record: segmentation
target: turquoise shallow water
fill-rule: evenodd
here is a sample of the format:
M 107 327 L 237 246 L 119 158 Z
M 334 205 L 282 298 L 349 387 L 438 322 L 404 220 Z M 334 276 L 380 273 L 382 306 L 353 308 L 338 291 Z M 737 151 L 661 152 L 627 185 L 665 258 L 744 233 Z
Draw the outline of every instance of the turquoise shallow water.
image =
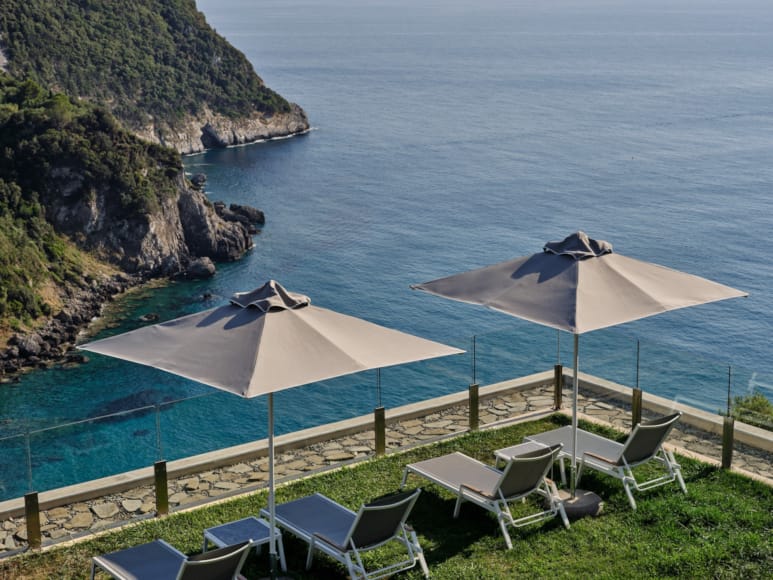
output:
M 582 337 L 581 369 L 629 384 L 636 381 L 636 339 L 641 341 L 640 385 L 647 391 L 716 409 L 725 405 L 728 367 L 732 367 L 732 391 L 746 393 L 751 379 L 773 385 L 767 370 L 772 303 L 770 246 L 773 133 L 773 9 L 762 1 L 650 2 L 553 1 L 543 2 L 392 0 L 377 3 L 209 0 L 197 3 L 211 24 L 249 57 L 267 84 L 306 109 L 315 130 L 302 137 L 186 157 L 187 170 L 207 173 L 210 198 L 259 206 L 269 219 L 252 252 L 238 263 L 221 266 L 212 281 L 172 285 L 130 305 L 122 330 L 136 326 L 140 315 L 153 311 L 165 319 L 222 303 L 233 291 L 248 290 L 271 278 L 311 296 L 314 303 L 468 349 L 476 334 L 476 380 L 483 384 L 550 368 L 558 356 L 570 366 L 571 337 L 492 312 L 410 291 L 408 285 L 535 251 L 579 228 L 612 243 L 619 252 L 697 274 L 750 291 L 750 298 L 683 310 Z M 95 356 L 81 368 L 33 373 L 0 393 L 0 497 L 13 497 L 33 487 L 41 490 L 238 443 L 265 436 L 266 412 L 263 399 L 247 401 L 151 370 Z M 374 372 L 279 393 L 276 401 L 278 433 L 367 413 L 378 403 Z M 388 407 L 464 389 L 473 378 L 470 355 L 383 371 L 381 401 Z M 99 421 L 90 418 L 144 406 L 142 410 Z

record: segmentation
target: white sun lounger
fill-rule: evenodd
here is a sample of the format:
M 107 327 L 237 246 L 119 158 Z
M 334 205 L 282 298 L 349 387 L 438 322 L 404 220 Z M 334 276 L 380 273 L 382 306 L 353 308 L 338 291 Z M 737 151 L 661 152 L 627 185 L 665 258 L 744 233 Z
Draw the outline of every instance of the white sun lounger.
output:
M 663 443 L 681 416 L 681 411 L 671 415 L 650 421 L 637 424 L 632 430 L 624 444 L 607 439 L 597 438 L 598 443 L 582 449 L 577 476 L 578 486 L 585 467 L 591 468 L 621 480 L 632 509 L 636 510 L 636 503 L 632 491 L 643 491 L 669 483 L 676 480 L 685 495 L 687 491 L 681 472 L 681 468 L 670 451 L 663 449 Z M 643 482 L 638 482 L 631 469 L 651 461 L 658 463 L 665 469 L 666 473 Z
M 410 473 L 421 476 L 457 495 L 454 517 L 458 517 L 462 502 L 469 501 L 493 513 L 497 516 L 508 550 L 513 548 L 507 526 L 520 527 L 560 515 L 565 527 L 569 528 L 569 521 L 555 484 L 546 476 L 562 446 L 556 445 L 511 458 L 501 471 L 466 455 L 457 452 L 415 463 L 406 466 L 402 482 L 404 487 Z M 508 503 L 524 498 L 535 492 L 548 501 L 548 509 L 519 518 L 513 518 Z

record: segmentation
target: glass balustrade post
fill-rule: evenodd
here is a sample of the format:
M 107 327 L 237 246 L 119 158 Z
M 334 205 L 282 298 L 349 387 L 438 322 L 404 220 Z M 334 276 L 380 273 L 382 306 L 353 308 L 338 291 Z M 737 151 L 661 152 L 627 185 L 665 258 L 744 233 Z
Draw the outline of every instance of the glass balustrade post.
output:
M 633 390 L 632 395 L 632 427 L 640 423 L 641 423 L 642 415 L 642 392 L 639 386 L 640 354 L 640 341 L 637 339 L 636 346 L 636 385 Z
M 380 406 L 374 409 L 375 448 L 376 456 L 380 456 L 385 454 L 386 444 L 385 428 L 386 424 L 385 417 L 385 408 Z
M 169 512 L 168 489 L 166 461 L 157 461 L 154 465 L 154 476 L 156 503 L 156 510 L 157 516 L 167 515 Z
M 734 423 L 735 419 L 732 414 L 731 390 L 732 374 L 732 367 L 728 367 L 727 411 L 724 417 L 723 423 L 722 444 L 722 454 L 721 467 L 724 469 L 730 469 L 732 464 L 733 449 L 734 441 Z
M 721 465 L 723 469 L 730 469 L 732 465 L 734 431 L 734 417 L 730 415 L 726 415 L 723 419 L 722 448 L 722 456 Z
M 560 410 L 562 407 L 563 375 L 563 368 L 561 364 L 555 364 L 554 367 L 554 410 Z
M 469 385 L 469 393 L 468 397 L 469 411 L 469 428 L 471 431 L 475 431 L 479 429 L 479 385 L 474 383 Z
M 374 409 L 374 428 L 375 450 L 376 455 L 380 456 L 385 454 L 386 446 L 386 437 L 385 430 L 386 426 L 385 415 L 385 410 L 382 404 L 381 395 L 381 370 L 377 369 L 376 377 L 377 399 L 377 405 Z
M 36 492 L 31 492 L 24 495 L 25 512 L 25 516 L 28 544 L 31 549 L 40 549 L 42 542 L 38 493 Z
M 637 387 L 632 390 L 632 427 L 640 423 L 642 418 L 643 397 L 642 390 Z
M 476 374 L 477 370 L 476 365 L 476 335 L 473 335 L 471 345 L 471 381 L 469 385 L 468 400 L 469 430 L 476 431 L 479 427 L 479 387 Z

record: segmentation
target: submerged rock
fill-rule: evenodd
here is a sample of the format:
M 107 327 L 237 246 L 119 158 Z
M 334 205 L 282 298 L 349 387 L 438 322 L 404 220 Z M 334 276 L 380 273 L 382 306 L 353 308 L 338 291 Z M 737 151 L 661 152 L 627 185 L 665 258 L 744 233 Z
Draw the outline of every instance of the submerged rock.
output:
M 186 272 L 186 277 L 192 279 L 204 279 L 212 277 L 216 272 L 216 267 L 212 260 L 206 257 L 197 259 L 191 262 Z
M 202 173 L 198 173 L 191 176 L 190 180 L 194 188 L 201 191 L 203 189 L 207 179 L 206 175 Z

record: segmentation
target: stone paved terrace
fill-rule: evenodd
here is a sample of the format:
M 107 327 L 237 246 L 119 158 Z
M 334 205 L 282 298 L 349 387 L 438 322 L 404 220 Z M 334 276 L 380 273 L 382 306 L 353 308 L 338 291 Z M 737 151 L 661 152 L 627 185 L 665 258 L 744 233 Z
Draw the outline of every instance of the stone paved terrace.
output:
M 95 533 L 133 521 L 155 517 L 155 492 L 151 485 L 142 485 L 131 489 L 43 510 L 40 515 L 44 547 Z M 265 487 L 268 479 L 268 458 L 262 456 L 169 479 L 169 498 L 171 510 L 186 508 Z M 340 437 L 282 450 L 279 439 L 275 466 L 277 482 L 281 482 L 373 456 L 376 450 L 373 429 L 365 428 Z M 459 403 L 436 410 L 431 409 L 400 420 L 391 420 L 387 412 L 386 452 L 443 439 L 468 430 L 468 406 L 465 398 L 457 398 Z M 479 420 L 481 429 L 548 414 L 553 406 L 553 386 L 551 380 L 543 379 L 542 383 L 522 389 L 487 392 L 481 388 Z M 578 407 L 582 417 L 627 431 L 631 425 L 630 404 L 617 398 L 581 388 Z M 721 458 L 721 440 L 719 435 L 679 422 L 668 441 L 677 452 L 715 463 Z M 773 484 L 773 452 L 736 443 L 732 468 Z M 6 517 L 0 524 L 0 557 L 11 555 L 27 548 L 27 535 L 24 517 Z M 563 412 L 571 408 L 571 390 L 563 388 Z M 645 402 L 645 418 L 649 415 Z

